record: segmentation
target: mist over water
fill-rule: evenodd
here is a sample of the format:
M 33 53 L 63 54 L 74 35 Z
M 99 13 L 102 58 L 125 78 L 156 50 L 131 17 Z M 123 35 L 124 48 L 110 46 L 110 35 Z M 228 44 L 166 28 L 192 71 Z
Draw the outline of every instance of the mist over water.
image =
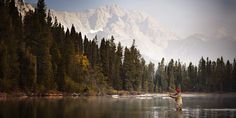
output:
M 235 95 L 215 95 L 210 95 L 202 96 L 183 95 L 183 111 L 181 112 L 175 110 L 175 104 L 172 99 L 164 98 L 160 96 L 145 97 L 142 99 L 139 97 L 131 96 L 133 97 L 115 98 L 110 97 L 112 96 L 96 97 L 92 97 L 60 98 L 53 99 L 41 98 L 30 98 L 22 99 L 14 98 L 0 101 L 0 118 L 7 118 L 11 117 L 18 118 L 43 117 L 46 118 L 53 117 L 62 118 L 60 117 L 71 118 L 81 117 L 86 118 L 160 118 L 168 118 L 203 117 L 227 117 L 232 118 L 236 117 L 236 110 Z

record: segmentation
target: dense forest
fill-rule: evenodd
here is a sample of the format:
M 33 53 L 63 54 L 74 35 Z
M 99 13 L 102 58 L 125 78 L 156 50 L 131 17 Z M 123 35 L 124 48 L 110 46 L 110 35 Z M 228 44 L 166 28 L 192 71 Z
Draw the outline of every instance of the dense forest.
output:
M 0 0 L 0 85 L 0 92 L 6 92 L 19 91 L 23 92 L 44 93 L 51 91 L 56 91 L 72 93 L 72 92 L 96 94 L 108 93 L 117 90 L 147 92 L 162 92 L 169 91 L 169 89 L 178 86 L 184 91 L 202 91 L 206 92 L 219 91 L 236 91 L 236 60 L 232 62 L 228 61 L 225 63 L 222 57 L 214 61 L 201 58 L 197 67 L 191 63 L 187 66 L 179 61 L 170 60 L 166 65 L 164 57 L 157 66 L 157 71 L 153 63 L 146 63 L 135 46 L 135 39 L 130 47 L 123 47 L 121 43 L 117 44 L 114 43 L 115 38 L 113 36 L 109 39 L 97 39 L 97 36 L 93 39 L 89 39 L 80 32 L 75 31 L 74 25 L 70 29 L 66 29 L 55 19 L 53 22 L 49 11 L 46 11 L 46 6 L 44 0 L 39 0 L 34 11 L 29 11 L 23 19 L 16 7 L 14 0 Z
M 203 92 L 220 92 L 226 91 L 231 92 L 236 91 L 236 63 L 235 58 L 232 65 L 228 59 L 226 63 L 224 62 L 223 57 L 219 58 L 218 57 L 216 61 L 212 61 L 207 58 L 205 59 L 202 57 L 199 62 L 198 66 L 193 65 L 191 62 L 186 67 L 186 64 L 181 64 L 180 61 L 176 61 L 172 60 L 167 64 L 169 65 L 165 65 L 164 60 L 164 58 L 162 58 L 161 63 L 158 63 L 158 68 L 156 72 L 155 79 L 157 84 L 157 88 L 155 88 L 155 90 L 162 91 L 168 91 L 170 86 L 172 89 L 173 87 L 178 86 L 183 90 L 181 91 Z

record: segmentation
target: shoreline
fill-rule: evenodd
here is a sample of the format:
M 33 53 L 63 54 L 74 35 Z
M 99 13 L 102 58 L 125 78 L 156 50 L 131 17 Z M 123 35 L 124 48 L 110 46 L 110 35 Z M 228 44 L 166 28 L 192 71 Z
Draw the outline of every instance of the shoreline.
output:
M 80 97 L 101 96 L 112 96 L 129 97 L 133 96 L 150 97 L 160 97 L 167 96 L 168 94 L 168 92 L 158 93 L 149 93 L 133 91 L 129 92 L 130 91 L 118 91 L 115 93 L 107 93 L 103 94 L 91 95 L 87 93 L 68 93 L 64 92 L 50 93 L 32 93 L 28 94 L 24 92 L 14 92 L 8 93 L 4 92 L 0 92 L 0 101 L 1 99 L 14 98 L 55 98 L 72 97 Z M 236 92 L 185 92 L 181 93 L 183 97 L 191 97 L 200 96 L 198 97 L 204 96 L 208 96 L 212 95 L 216 96 L 227 95 L 231 95 L 236 96 Z

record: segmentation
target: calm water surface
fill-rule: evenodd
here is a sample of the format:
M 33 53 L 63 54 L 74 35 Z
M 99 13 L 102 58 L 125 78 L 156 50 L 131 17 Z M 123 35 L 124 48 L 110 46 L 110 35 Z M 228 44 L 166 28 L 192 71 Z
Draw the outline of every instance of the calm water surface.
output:
M 49 99 L 45 98 L 27 98 L 25 99 L 13 98 L 5 100 L 0 100 L 0 118 L 185 118 L 212 117 L 217 117 L 221 118 L 223 117 L 236 118 L 236 95 L 217 95 L 197 96 L 184 96 L 183 99 L 184 104 L 182 113 L 175 111 L 175 105 L 174 100 L 156 96 L 145 98 L 130 97 L 124 98 L 113 98 L 109 96 L 105 97 L 88 97 L 66 98 Z

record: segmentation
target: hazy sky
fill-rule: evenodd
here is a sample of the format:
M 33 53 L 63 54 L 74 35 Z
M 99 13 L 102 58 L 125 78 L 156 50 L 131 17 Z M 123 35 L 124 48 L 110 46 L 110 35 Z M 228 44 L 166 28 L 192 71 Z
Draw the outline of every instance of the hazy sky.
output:
M 164 26 L 171 31 L 177 34 L 179 37 L 184 38 L 196 33 L 198 34 L 202 34 L 210 39 L 214 39 L 218 38 L 225 39 L 231 39 L 236 40 L 236 0 L 46 0 L 46 5 L 47 3 L 48 8 L 57 10 L 68 11 L 80 11 L 92 8 L 96 8 L 100 6 L 112 4 L 117 4 L 124 8 L 129 9 L 141 10 L 154 17 Z M 35 3 L 38 1 L 36 0 L 25 0 L 26 2 Z

